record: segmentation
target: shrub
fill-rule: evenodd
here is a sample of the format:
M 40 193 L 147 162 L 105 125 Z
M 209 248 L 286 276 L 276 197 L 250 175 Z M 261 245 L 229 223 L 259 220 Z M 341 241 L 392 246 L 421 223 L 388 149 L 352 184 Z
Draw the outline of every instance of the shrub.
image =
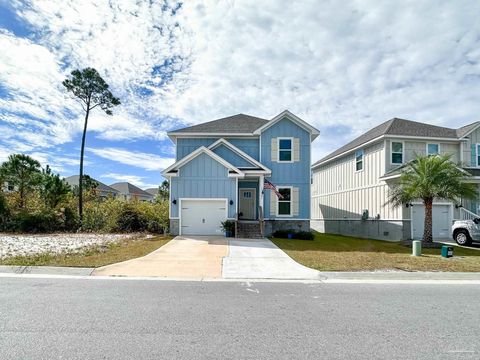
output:
M 273 237 L 278 238 L 288 238 L 288 234 L 292 234 L 292 238 L 294 239 L 307 240 L 313 240 L 314 236 L 313 232 L 309 231 L 297 231 L 293 229 L 287 229 L 285 230 L 278 230 L 273 233 Z
M 58 218 L 55 213 L 51 212 L 44 212 L 32 214 L 25 212 L 20 212 L 15 215 L 7 225 L 9 231 L 32 232 L 50 232 L 56 230 L 59 226 L 60 222 Z
M 147 228 L 148 220 L 144 213 L 141 212 L 139 208 L 136 204 L 126 203 L 119 215 L 117 222 L 117 229 L 120 231 L 132 232 L 139 231 L 145 231 Z

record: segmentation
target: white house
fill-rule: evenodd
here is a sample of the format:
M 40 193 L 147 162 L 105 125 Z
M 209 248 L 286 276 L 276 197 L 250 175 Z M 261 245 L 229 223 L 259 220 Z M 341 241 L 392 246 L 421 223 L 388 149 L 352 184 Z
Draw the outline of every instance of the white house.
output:
M 480 122 L 476 122 L 457 129 L 436 126 L 402 119 L 394 118 L 370 130 L 312 165 L 312 193 L 311 225 L 313 229 L 323 232 L 389 240 L 419 239 L 423 236 L 424 208 L 420 201 L 400 207 L 387 204 L 389 189 L 400 177 L 401 171 L 400 166 L 413 159 L 416 154 L 452 154 L 452 161 L 460 163 L 462 167 L 473 175 L 469 181 L 480 183 Z M 433 238 L 450 238 L 450 224 L 454 219 L 471 218 L 480 211 L 476 202 L 462 200 L 461 205 L 438 200 L 433 207 Z

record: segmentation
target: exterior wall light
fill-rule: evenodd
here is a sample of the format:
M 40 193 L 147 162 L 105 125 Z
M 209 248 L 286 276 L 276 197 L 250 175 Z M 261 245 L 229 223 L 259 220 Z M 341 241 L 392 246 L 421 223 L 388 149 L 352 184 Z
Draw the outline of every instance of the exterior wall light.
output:
M 177 200 L 175 199 L 174 198 L 172 202 L 175 206 L 177 204 Z

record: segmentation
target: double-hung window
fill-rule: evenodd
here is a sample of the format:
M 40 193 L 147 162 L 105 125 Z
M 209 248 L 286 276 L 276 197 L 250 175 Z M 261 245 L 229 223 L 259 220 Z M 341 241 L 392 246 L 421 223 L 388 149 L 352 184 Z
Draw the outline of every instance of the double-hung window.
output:
M 391 145 L 391 164 L 403 164 L 403 155 L 404 151 L 403 146 L 403 142 L 392 142 Z
M 364 150 L 362 149 L 355 151 L 355 153 L 356 171 L 360 171 L 363 170 L 363 166 Z
M 279 186 L 278 191 L 282 196 L 281 198 L 278 198 L 278 208 L 277 206 L 279 216 L 290 216 L 292 212 L 291 195 L 291 191 L 293 190 L 289 187 L 280 187 Z
M 427 156 L 434 155 L 438 155 L 440 152 L 440 147 L 438 143 L 428 143 L 427 146 Z
M 291 162 L 293 158 L 292 153 L 293 146 L 292 142 L 293 142 L 291 138 L 279 138 L 278 141 L 278 161 L 281 162 Z

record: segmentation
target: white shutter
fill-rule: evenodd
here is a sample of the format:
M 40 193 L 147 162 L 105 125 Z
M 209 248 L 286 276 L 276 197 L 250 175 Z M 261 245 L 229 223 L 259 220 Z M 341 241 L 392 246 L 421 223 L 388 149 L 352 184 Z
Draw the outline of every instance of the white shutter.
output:
M 292 215 L 294 216 L 298 216 L 299 214 L 299 188 L 297 187 L 293 187 L 292 190 L 291 199 L 292 205 L 291 203 L 292 209 Z
M 272 216 L 276 216 L 277 198 L 276 193 L 275 195 L 274 191 L 270 190 L 270 215 Z
M 278 142 L 277 138 L 272 138 L 271 141 L 271 161 L 274 162 L 278 162 Z
M 293 141 L 293 161 L 295 162 L 300 161 L 300 139 L 298 138 L 294 138 Z

